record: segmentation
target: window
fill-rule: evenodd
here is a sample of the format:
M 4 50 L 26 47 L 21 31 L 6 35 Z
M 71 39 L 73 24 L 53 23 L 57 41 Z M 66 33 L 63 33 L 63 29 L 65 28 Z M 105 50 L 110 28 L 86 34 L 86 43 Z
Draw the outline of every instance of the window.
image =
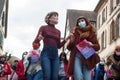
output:
M 100 19 L 101 15 L 99 15 L 98 18 L 98 30 L 100 27 L 100 21 L 101 23 Z
M 107 33 L 105 30 L 102 34 L 101 42 L 102 48 L 102 50 L 106 48 L 106 45 Z
M 5 21 L 6 17 L 5 12 L 3 12 L 2 17 L 2 27 L 5 27 Z
M 113 11 L 113 0 L 110 0 L 110 15 Z
M 1 31 L 0 32 L 0 47 L 2 50 L 3 46 L 3 41 L 4 37 Z
M 112 43 L 116 38 L 116 31 L 115 22 L 113 20 L 110 26 L 110 43 Z
M 118 28 L 119 32 L 118 30 L 119 34 L 120 37 L 120 15 L 118 18 L 118 26 L 119 30 Z
M 101 42 L 102 50 L 104 49 L 104 31 L 102 34 Z
M 117 38 L 120 37 L 120 14 L 119 14 L 116 20 L 116 36 Z
M 105 8 L 102 13 L 102 25 L 105 21 L 105 16 L 106 18 L 105 12 Z
M 106 21 L 107 19 L 107 5 L 106 7 Z
M 117 4 L 119 4 L 120 2 L 120 0 L 116 0 Z

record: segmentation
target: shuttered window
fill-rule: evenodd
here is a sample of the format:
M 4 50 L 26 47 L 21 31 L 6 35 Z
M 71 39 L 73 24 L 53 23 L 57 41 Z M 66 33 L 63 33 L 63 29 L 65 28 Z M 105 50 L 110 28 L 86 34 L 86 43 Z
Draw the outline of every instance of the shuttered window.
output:
M 107 31 L 105 31 L 107 30 L 103 31 L 102 35 L 101 38 L 102 36 L 101 40 L 102 50 L 106 48 L 107 40 L 106 42 L 107 38 Z
M 110 43 L 112 43 L 115 39 L 116 41 L 116 26 L 114 21 L 113 20 L 110 26 Z

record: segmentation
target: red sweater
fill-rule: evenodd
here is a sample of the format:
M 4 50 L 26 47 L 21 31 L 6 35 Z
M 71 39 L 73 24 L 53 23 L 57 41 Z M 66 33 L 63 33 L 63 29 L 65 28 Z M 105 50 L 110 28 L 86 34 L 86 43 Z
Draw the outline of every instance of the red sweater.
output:
M 50 25 L 41 26 L 36 37 L 34 41 L 35 41 L 39 42 L 40 40 L 39 41 L 38 37 L 40 34 L 41 33 L 43 34 L 41 35 L 45 38 L 43 39 L 44 45 L 52 45 L 57 47 L 60 48 L 64 45 L 66 41 L 65 40 L 61 42 L 60 39 L 60 34 L 61 34 L 59 30 L 54 27 L 56 26 L 52 25 L 48 24 Z

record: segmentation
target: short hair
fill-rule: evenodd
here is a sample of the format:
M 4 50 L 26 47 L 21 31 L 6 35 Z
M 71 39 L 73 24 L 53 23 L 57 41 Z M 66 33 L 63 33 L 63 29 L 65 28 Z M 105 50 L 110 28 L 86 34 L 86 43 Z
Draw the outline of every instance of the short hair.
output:
M 48 25 L 49 23 L 49 18 L 51 18 L 51 16 L 56 15 L 58 16 L 58 13 L 56 12 L 50 12 L 46 15 L 45 20 L 45 21 Z
M 18 62 L 18 60 L 14 60 L 14 62 Z

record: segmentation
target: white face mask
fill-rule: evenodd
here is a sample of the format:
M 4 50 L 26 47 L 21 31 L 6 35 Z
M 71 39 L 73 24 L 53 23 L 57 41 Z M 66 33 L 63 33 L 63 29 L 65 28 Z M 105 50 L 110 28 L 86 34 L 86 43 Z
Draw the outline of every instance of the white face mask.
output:
M 86 22 L 84 21 L 78 23 L 79 27 L 84 28 L 86 26 Z
M 116 55 L 119 56 L 120 56 L 120 52 L 116 51 Z
M 100 64 L 103 65 L 104 65 L 104 61 L 100 61 Z

